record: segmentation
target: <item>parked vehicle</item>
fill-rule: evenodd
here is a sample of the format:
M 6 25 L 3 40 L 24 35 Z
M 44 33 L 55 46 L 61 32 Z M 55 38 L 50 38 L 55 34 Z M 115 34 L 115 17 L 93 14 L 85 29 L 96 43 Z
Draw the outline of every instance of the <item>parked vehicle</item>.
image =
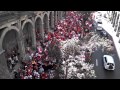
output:
M 106 31 L 102 30 L 100 33 L 101 36 L 103 37 L 107 37 L 108 39 L 108 33 Z
M 97 22 L 97 30 L 102 30 L 103 29 L 102 26 L 102 20 L 100 18 Z
M 109 55 L 104 55 L 103 58 L 104 68 L 107 70 L 115 70 L 115 63 L 113 57 Z

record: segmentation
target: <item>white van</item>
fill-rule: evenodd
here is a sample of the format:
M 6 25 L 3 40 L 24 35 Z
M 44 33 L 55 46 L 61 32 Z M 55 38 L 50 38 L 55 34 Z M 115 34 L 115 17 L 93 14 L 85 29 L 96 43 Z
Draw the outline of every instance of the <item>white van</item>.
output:
M 115 63 L 113 57 L 109 55 L 104 55 L 103 58 L 104 68 L 107 70 L 115 70 Z

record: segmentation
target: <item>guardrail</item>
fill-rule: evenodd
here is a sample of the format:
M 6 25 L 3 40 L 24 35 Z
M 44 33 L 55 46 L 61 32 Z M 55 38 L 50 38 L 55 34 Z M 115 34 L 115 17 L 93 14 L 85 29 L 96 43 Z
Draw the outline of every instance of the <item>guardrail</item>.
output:
M 34 13 L 34 11 L 0 11 L 0 25 L 2 25 L 6 23 L 7 21 L 7 23 L 18 19 L 22 16 L 26 15 L 30 15 Z
M 6 23 L 16 20 L 25 15 L 32 16 L 34 16 L 37 12 L 41 12 L 39 11 L 0 11 L 0 26 L 5 24 Z M 48 12 L 46 11 L 40 11 L 43 13 Z

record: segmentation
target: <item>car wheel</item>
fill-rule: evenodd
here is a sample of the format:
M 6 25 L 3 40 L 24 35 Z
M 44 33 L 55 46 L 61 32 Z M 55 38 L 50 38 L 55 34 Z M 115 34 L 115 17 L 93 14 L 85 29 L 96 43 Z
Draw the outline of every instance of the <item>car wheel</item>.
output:
M 104 64 L 104 60 L 103 62 L 103 67 L 105 71 L 106 69 Z
M 104 70 L 107 70 L 105 67 L 104 65 Z

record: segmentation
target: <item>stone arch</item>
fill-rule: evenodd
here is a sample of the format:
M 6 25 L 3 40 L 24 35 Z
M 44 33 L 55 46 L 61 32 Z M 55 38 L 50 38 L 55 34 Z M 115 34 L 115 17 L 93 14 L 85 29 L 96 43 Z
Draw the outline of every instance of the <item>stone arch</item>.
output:
M 35 46 L 36 42 L 35 44 L 35 39 L 34 32 L 35 34 L 33 22 L 29 19 L 27 19 L 27 20 L 23 22 L 22 29 L 23 39 L 25 47 L 25 48 L 29 46 L 30 47 Z
M 11 26 L 5 29 L 2 34 L 0 39 L 1 42 L 0 43 L 1 48 L 4 50 L 4 49 L 8 49 L 14 47 L 15 44 L 18 44 L 19 38 L 20 37 L 19 30 L 17 27 L 14 26 Z M 6 37 L 7 34 L 7 39 L 4 38 Z M 9 34 L 12 34 L 12 35 L 9 35 Z M 11 46 L 11 44 L 14 44 Z M 14 39 L 13 41 L 12 39 Z M 11 47 L 9 47 L 9 46 L 11 46 Z M 13 32 L 10 32 L 13 31 Z M 17 42 L 15 43 L 15 42 Z M 8 46 L 8 45 L 10 45 Z M 14 33 L 14 34 L 13 34 Z M 7 41 L 6 41 L 7 40 Z
M 20 36 L 21 36 L 20 33 L 19 29 L 18 28 L 14 26 L 11 26 L 5 29 L 4 30 L 1 36 L 0 41 L 0 45 L 3 50 L 5 50 L 5 55 L 11 54 L 12 50 L 14 50 L 20 54 L 19 56 L 20 57 L 18 58 L 23 57 L 24 51 L 24 46 L 21 42 L 21 40 L 22 40 Z
M 44 14 L 43 21 L 43 26 L 45 33 L 49 31 L 49 24 L 48 15 L 46 14 Z
M 35 21 L 35 30 L 36 34 L 35 32 L 36 36 L 36 40 L 43 39 L 44 35 L 43 27 L 43 23 L 41 17 L 40 16 L 36 16 Z M 37 39 L 37 37 L 38 37 L 38 38 Z
M 12 73 L 9 72 L 9 68 L 7 62 L 8 55 L 11 55 L 13 50 L 14 50 L 20 53 L 20 57 L 18 54 L 18 58 L 20 58 L 21 55 L 21 49 L 22 45 L 20 43 L 20 33 L 18 28 L 14 26 L 9 26 L 11 27 L 8 27 L 4 29 L 3 30 L 3 31 L 0 38 L 0 48 L 3 48 L 1 49 L 6 51 L 0 55 L 0 66 L 2 67 L 0 67 L 4 73 L 1 74 L 4 75 L 5 75 L 5 77 L 2 78 L 9 78 L 9 79 L 12 78 L 10 74 Z M 22 59 L 18 59 L 20 60 Z M 7 77 L 6 76 L 7 75 Z
M 50 29 L 54 29 L 54 14 L 55 13 L 51 12 L 49 14 L 49 23 Z

